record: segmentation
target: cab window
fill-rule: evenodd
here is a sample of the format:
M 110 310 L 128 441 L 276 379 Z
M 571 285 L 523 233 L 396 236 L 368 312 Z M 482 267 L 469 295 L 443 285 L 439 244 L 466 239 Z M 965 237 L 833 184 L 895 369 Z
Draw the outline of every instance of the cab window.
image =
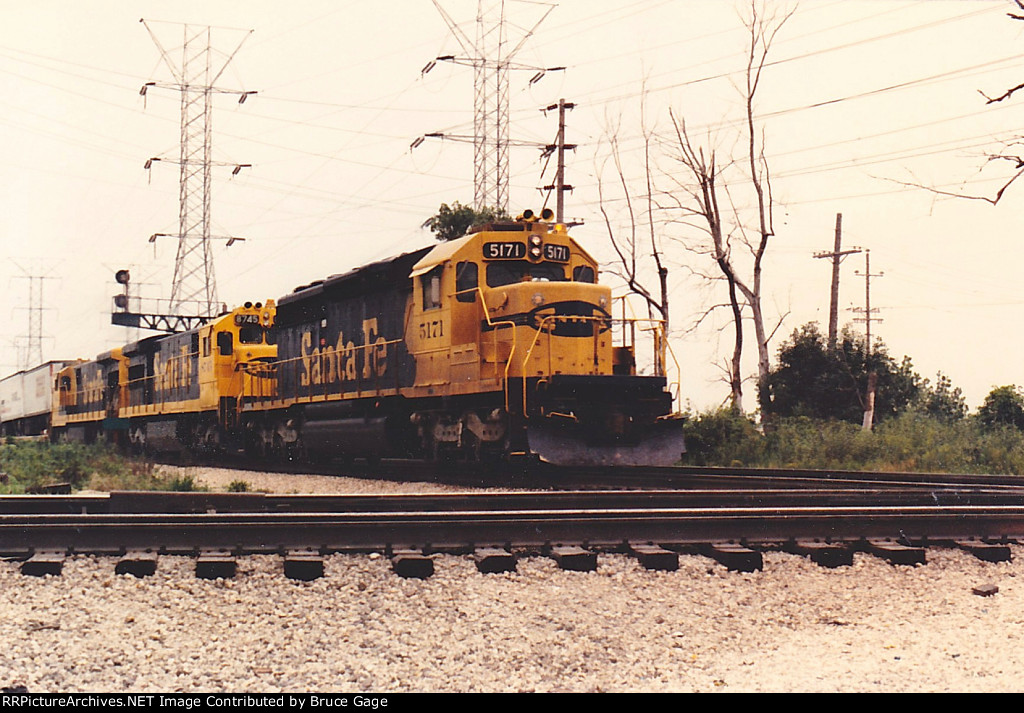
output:
M 261 344 L 263 341 L 263 335 L 264 331 L 262 326 L 256 325 L 246 325 L 239 328 L 239 342 L 243 344 Z
M 233 354 L 233 336 L 231 332 L 217 332 L 217 341 L 218 351 L 221 356 L 228 356 Z
M 456 298 L 459 302 L 472 303 L 476 301 L 476 289 L 478 286 L 478 263 L 465 261 L 467 262 L 459 262 L 456 267 Z
M 421 277 L 423 301 L 423 310 L 437 309 L 441 307 L 441 278 L 443 270 L 443 265 L 439 265 Z
M 520 282 L 535 281 L 566 281 L 565 271 L 562 266 L 549 263 L 533 264 L 527 261 L 501 261 L 487 264 L 486 280 L 488 287 L 497 287 Z
M 591 283 L 592 284 L 596 282 L 594 269 L 590 266 L 582 265 L 574 268 L 573 271 L 573 282 Z

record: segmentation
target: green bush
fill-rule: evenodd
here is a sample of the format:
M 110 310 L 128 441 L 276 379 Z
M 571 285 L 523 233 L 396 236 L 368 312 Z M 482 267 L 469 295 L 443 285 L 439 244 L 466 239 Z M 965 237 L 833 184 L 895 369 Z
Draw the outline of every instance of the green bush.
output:
M 685 423 L 684 430 L 687 452 L 684 464 L 691 465 L 714 465 L 755 466 L 763 457 L 763 438 L 753 422 L 749 418 L 724 407 L 719 409 L 689 418 Z
M 943 415 L 933 416 L 918 412 L 907 412 L 882 422 L 871 432 L 849 422 L 801 417 L 776 420 L 768 434 L 762 435 L 749 419 L 724 410 L 716 410 L 691 418 L 686 426 L 687 450 L 686 464 L 698 465 L 870 471 L 1024 474 L 1024 433 L 1014 426 L 985 423 L 975 417 L 951 421 Z

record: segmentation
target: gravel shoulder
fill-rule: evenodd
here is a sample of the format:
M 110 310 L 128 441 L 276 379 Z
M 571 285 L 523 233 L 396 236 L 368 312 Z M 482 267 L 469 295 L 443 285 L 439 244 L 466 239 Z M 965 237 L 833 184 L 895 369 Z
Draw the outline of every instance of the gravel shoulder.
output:
M 1019 672 L 1024 665 L 1024 547 L 1016 547 L 1011 563 L 984 563 L 962 551 L 929 549 L 927 566 L 899 567 L 859 553 L 851 567 L 824 569 L 795 554 L 766 553 L 764 572 L 736 574 L 701 556 L 682 556 L 677 573 L 648 572 L 627 556 L 602 555 L 594 573 L 562 572 L 547 558 L 525 558 L 513 574 L 479 575 L 469 557 L 437 556 L 435 575 L 428 580 L 401 580 L 383 557 L 336 555 L 326 558 L 326 577 L 306 584 L 285 579 L 277 556 L 244 557 L 235 580 L 197 581 L 189 558 L 162 557 L 155 577 L 114 576 L 114 558 L 80 557 L 67 561 L 63 577 L 24 578 L 14 562 L 0 562 L 0 685 L 25 684 L 30 691 L 234 691 L 398 692 L 403 691 L 717 691 L 1015 691 L 1024 688 Z M 268 491 L 275 476 L 203 469 L 196 476 L 218 489 L 239 478 Z M 288 480 L 285 492 L 336 492 L 343 479 Z M 981 584 L 996 584 L 1000 591 L 992 597 L 976 597 L 970 589 Z M 431 492 L 432 484 L 401 484 L 402 492 Z

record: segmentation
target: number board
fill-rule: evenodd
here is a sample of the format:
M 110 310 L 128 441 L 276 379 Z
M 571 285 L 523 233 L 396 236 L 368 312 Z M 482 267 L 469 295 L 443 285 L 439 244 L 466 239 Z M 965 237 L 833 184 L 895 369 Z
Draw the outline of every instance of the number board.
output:
M 260 317 L 256 314 L 237 314 L 235 317 L 235 324 L 239 326 L 246 325 L 260 325 Z
M 569 262 L 570 256 L 570 251 L 568 246 L 553 244 L 545 244 L 544 249 L 544 256 L 547 260 L 566 263 Z
M 522 242 L 489 242 L 483 244 L 483 255 L 484 259 L 521 259 L 526 257 L 526 245 Z

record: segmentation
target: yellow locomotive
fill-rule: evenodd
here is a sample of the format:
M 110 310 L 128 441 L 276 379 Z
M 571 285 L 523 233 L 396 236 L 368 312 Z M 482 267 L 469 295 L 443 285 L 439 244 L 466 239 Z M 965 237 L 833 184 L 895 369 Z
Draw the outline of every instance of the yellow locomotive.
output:
M 465 237 L 336 275 L 299 288 L 278 301 L 274 332 L 278 350 L 273 379 L 252 380 L 259 388 L 241 396 L 239 420 L 249 452 L 293 458 L 376 457 L 390 455 L 441 458 L 530 453 L 555 463 L 626 464 L 672 464 L 684 450 L 680 425 L 665 376 L 666 346 L 660 321 L 613 317 L 611 289 L 597 283 L 598 263 L 570 237 L 564 226 L 526 217 L 515 222 L 493 223 Z M 645 335 L 654 352 L 649 375 L 637 374 L 637 335 Z
M 100 355 L 94 360 L 72 362 L 56 374 L 51 417 L 51 439 L 90 442 L 101 436 L 143 450 L 215 449 L 236 430 L 238 402 L 247 395 L 272 391 L 272 386 L 263 383 L 271 374 L 258 366 L 276 358 L 276 348 L 267 336 L 276 312 L 272 299 L 265 304 L 250 302 L 197 328 L 176 334 L 152 336 Z
M 681 427 L 666 377 L 666 346 L 660 321 L 628 318 L 613 303 L 610 288 L 597 283 L 598 263 L 569 236 L 565 226 L 527 216 L 514 222 L 492 223 L 464 237 L 368 265 L 306 285 L 277 300 L 241 306 L 197 328 L 184 332 L 150 337 L 60 369 L 54 383 L 51 438 L 90 442 L 101 436 L 141 451 L 230 451 L 244 448 L 249 454 L 291 459 L 401 456 L 433 459 L 502 457 L 523 453 L 561 464 L 672 464 L 684 450 Z M 637 343 L 650 345 L 649 374 L 637 373 Z

